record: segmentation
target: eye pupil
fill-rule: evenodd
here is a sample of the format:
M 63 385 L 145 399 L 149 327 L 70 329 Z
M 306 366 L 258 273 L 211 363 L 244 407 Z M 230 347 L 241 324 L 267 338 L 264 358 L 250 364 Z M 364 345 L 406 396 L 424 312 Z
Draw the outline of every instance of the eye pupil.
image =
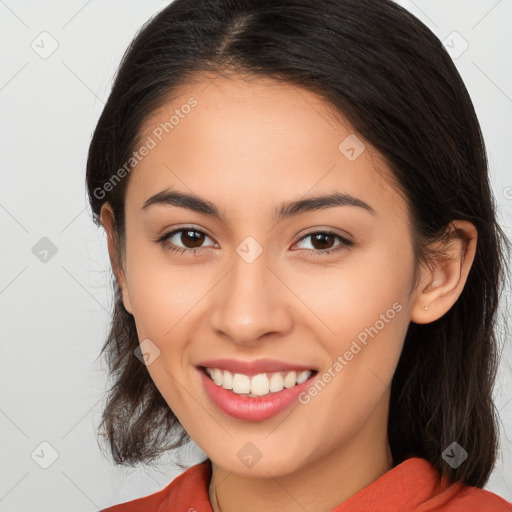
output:
M 204 234 L 194 230 L 182 230 L 181 242 L 188 248 L 193 248 L 200 247 L 204 241 Z M 193 238 L 191 246 L 187 244 L 186 237 L 189 237 L 189 240 Z
M 331 239 L 331 243 L 333 237 L 332 235 L 324 233 L 319 233 L 312 235 L 312 237 L 314 241 L 313 246 L 315 246 L 315 243 L 320 242 L 320 246 L 319 249 L 326 249 L 325 245 L 329 246 L 330 247 L 329 241 L 328 240 L 326 244 L 326 239 Z

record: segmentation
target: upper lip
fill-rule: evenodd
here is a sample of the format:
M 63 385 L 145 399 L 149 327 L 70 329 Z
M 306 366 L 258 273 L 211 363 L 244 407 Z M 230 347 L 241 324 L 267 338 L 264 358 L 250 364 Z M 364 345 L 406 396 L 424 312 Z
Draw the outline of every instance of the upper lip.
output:
M 231 359 L 216 359 L 201 362 L 198 366 L 209 368 L 217 368 L 223 370 L 227 370 L 233 373 L 239 373 L 247 375 L 256 375 L 262 373 L 266 373 L 284 371 L 294 371 L 315 370 L 310 366 L 270 359 L 259 359 L 251 361 L 247 361 Z

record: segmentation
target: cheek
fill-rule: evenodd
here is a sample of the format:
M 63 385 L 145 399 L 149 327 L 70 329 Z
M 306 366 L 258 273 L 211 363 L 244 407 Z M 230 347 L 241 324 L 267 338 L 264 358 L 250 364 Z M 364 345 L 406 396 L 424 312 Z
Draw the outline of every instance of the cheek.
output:
M 194 308 L 199 302 L 206 291 L 194 286 L 190 279 L 185 279 L 182 273 L 180 278 L 158 272 L 154 268 L 140 275 L 140 280 L 134 276 L 131 289 L 133 312 L 136 323 L 138 336 L 140 341 L 149 338 L 158 348 L 160 357 L 158 363 L 164 363 L 169 372 L 175 373 L 184 358 L 190 333 L 194 331 L 194 326 L 189 323 L 194 321 Z M 201 286 L 204 288 L 204 278 Z
M 132 253 L 132 265 L 129 271 L 129 288 L 138 337 L 141 343 L 148 338 L 158 355 L 147 368 L 153 381 L 160 392 L 182 424 L 186 421 L 190 398 L 183 389 L 188 377 L 184 372 L 183 362 L 187 360 L 188 343 L 194 330 L 190 323 L 194 320 L 194 306 L 198 304 L 206 291 L 204 277 L 195 284 L 183 267 L 163 263 L 161 258 L 154 258 L 150 254 L 144 255 L 141 250 L 138 255 Z
M 325 334 L 325 339 L 332 339 L 330 354 L 337 352 L 346 342 L 360 335 L 364 338 L 365 329 L 376 324 L 379 332 L 395 330 L 402 333 L 404 324 L 408 326 L 407 311 L 408 298 L 412 277 L 413 263 L 412 254 L 397 246 L 383 244 L 380 248 L 374 247 L 357 250 L 329 266 L 309 265 L 307 267 L 282 269 L 282 274 L 286 272 L 284 281 L 290 283 L 290 287 L 305 307 L 306 317 L 313 320 Z
M 132 242 L 127 248 L 127 279 L 129 292 L 135 318 L 140 336 L 164 340 L 172 337 L 173 331 L 180 327 L 180 323 L 195 304 L 205 292 L 204 271 L 195 272 L 183 264 L 177 264 L 164 249 L 134 233 L 131 238 Z
M 129 290 L 139 341 L 149 339 L 155 346 L 159 356 L 147 368 L 155 384 L 178 417 L 187 412 L 181 409 L 190 399 L 184 390 L 183 383 L 192 378 L 197 378 L 189 363 L 194 346 L 189 342 L 196 337 L 201 325 L 198 317 L 204 313 L 205 299 L 222 275 L 212 267 L 206 265 L 178 263 L 162 250 L 142 249 L 143 242 L 134 248 L 127 261 Z
M 388 245 L 379 250 L 373 248 L 346 259 L 342 265 L 313 269 L 299 273 L 300 277 L 295 279 L 294 291 L 308 308 L 306 312 L 307 325 L 315 330 L 331 361 L 324 378 L 330 391 L 324 394 L 323 403 L 331 403 L 332 407 L 350 403 L 354 411 L 359 410 L 362 414 L 378 400 L 391 382 L 410 321 L 408 313 L 408 297 L 412 276 L 412 253 L 408 253 L 401 247 Z

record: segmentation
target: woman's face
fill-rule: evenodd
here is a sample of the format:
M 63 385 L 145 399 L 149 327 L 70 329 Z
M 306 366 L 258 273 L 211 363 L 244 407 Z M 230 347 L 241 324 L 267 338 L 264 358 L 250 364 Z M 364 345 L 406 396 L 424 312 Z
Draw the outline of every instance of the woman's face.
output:
M 124 305 L 133 314 L 150 376 L 187 432 L 214 463 L 233 472 L 255 476 L 287 474 L 335 453 L 355 461 L 375 443 L 386 443 L 389 388 L 413 310 L 418 309 L 419 291 L 413 287 L 413 256 L 406 205 L 402 197 L 377 173 L 378 154 L 347 125 L 335 120 L 325 103 L 311 92 L 265 79 L 245 81 L 235 76 L 231 78 L 202 79 L 184 88 L 147 121 L 126 191 L 126 254 L 122 284 Z M 305 368 L 318 371 L 296 388 L 293 369 L 300 375 Z M 165 191 L 194 196 L 197 200 L 183 202 L 162 195 Z M 200 366 L 216 366 L 215 384 Z M 337 194 L 338 201 L 307 200 Z M 258 368 L 242 364 L 271 359 Z M 298 200 L 302 206 L 289 207 Z

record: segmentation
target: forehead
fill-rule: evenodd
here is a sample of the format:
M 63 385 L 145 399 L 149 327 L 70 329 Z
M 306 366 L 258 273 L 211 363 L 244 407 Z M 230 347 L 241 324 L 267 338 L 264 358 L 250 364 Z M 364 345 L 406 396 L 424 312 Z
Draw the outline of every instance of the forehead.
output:
M 349 193 L 369 196 L 376 193 L 389 195 L 394 193 L 382 178 L 385 167 L 374 148 L 355 133 L 350 124 L 323 99 L 310 91 L 265 77 L 201 75 L 195 77 L 194 81 L 173 91 L 167 102 L 146 120 L 141 131 L 139 145 L 153 146 L 131 172 L 126 202 L 133 201 L 140 207 L 148 196 L 174 185 L 180 188 L 222 203 L 228 198 L 244 198 L 251 203 L 255 197 L 260 201 L 286 196 L 297 197 L 311 192 L 318 193 L 337 188 Z M 355 148 L 357 158 L 353 158 L 354 152 L 346 154 L 347 145 Z M 390 197 L 395 202 L 399 199 Z
M 324 141 L 325 145 L 338 140 L 340 136 L 352 131 L 349 125 L 340 114 L 319 96 L 303 88 L 267 77 L 240 75 L 221 76 L 208 74 L 196 74 L 190 83 L 173 90 L 166 102 L 145 121 L 141 131 L 143 137 L 150 135 L 159 140 L 161 136 L 170 143 L 193 142 L 214 143 L 217 148 L 222 139 L 229 145 L 230 153 L 223 152 L 224 157 L 230 154 L 239 158 L 240 154 L 258 151 L 260 159 L 264 149 L 268 151 L 308 148 Z M 192 141 L 188 136 L 191 124 L 196 135 Z M 325 140 L 328 131 L 332 140 Z M 235 153 L 236 145 L 240 151 Z

